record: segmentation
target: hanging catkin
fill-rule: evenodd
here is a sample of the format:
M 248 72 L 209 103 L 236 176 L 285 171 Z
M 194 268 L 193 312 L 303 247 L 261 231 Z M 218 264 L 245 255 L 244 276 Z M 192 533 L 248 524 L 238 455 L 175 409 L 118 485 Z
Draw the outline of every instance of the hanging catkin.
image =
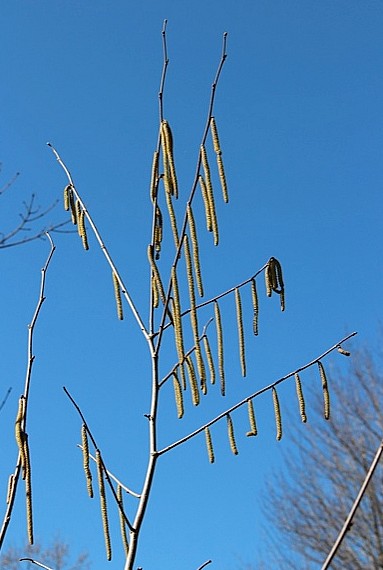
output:
M 77 224 L 76 207 L 73 191 L 72 188 L 69 193 L 69 202 L 71 214 L 72 222 L 75 226 Z
M 153 308 L 158 308 L 159 302 L 159 292 L 156 277 L 153 273 L 152 276 L 152 280 L 151 278 L 152 284 L 152 300 Z
M 171 278 L 173 294 L 173 319 L 175 339 L 175 343 L 179 361 L 180 364 L 183 361 L 185 352 L 184 349 L 183 334 L 181 312 L 181 308 L 179 295 L 178 282 L 175 267 L 172 267 L 171 274 Z
M 210 170 L 206 150 L 204 146 L 205 145 L 201 145 L 201 159 L 204 172 L 204 178 L 206 186 L 206 190 L 207 200 L 210 212 L 211 220 L 211 228 L 213 233 L 214 239 L 214 245 L 218 246 L 219 240 L 218 227 L 217 220 L 213 190 L 211 179 Z
M 255 278 L 254 277 L 251 281 L 251 289 L 253 308 L 253 331 L 254 335 L 258 336 L 258 321 L 259 311 L 258 298 Z
M 350 351 L 348 351 L 344 349 L 340 346 L 339 345 L 337 349 L 339 353 L 345 356 L 349 357 L 351 355 Z
M 242 376 L 246 377 L 246 368 L 245 349 L 244 332 L 243 325 L 242 310 L 242 306 L 240 292 L 238 286 L 235 290 L 235 299 L 236 305 L 237 325 L 238 331 L 239 351 L 241 368 L 242 372 Z
M 301 383 L 300 378 L 298 373 L 295 373 L 295 380 L 297 397 L 299 405 L 299 409 L 302 422 L 306 424 L 307 418 L 305 411 L 305 404 Z
M 173 384 L 177 413 L 178 419 L 182 418 L 184 414 L 183 395 L 180 383 L 177 376 L 175 372 L 173 374 Z
M 82 209 L 78 218 L 78 229 L 80 237 L 81 237 L 83 246 L 85 250 L 89 250 L 89 246 L 88 242 L 86 229 L 85 222 L 85 211 L 83 210 Z
M 165 305 L 166 301 L 166 297 L 157 265 L 154 259 L 153 250 L 153 246 L 149 244 L 147 251 L 149 263 L 150 263 L 152 272 L 155 279 L 158 290 L 161 300 Z
M 28 540 L 30 545 L 32 545 L 34 541 L 33 534 L 33 526 L 32 503 L 32 496 L 31 475 L 31 471 L 29 450 L 28 437 L 25 433 L 24 440 L 24 445 L 25 467 L 25 479 L 26 501 L 26 508 L 27 530 Z
M 154 153 L 153 158 L 151 174 L 150 190 L 150 194 L 151 200 L 154 203 L 157 197 L 158 177 L 159 152 L 156 150 Z
M 179 237 L 175 213 L 173 207 L 171 194 L 170 194 L 166 192 L 166 201 L 168 209 L 170 222 L 172 230 L 175 246 L 176 249 L 178 249 L 179 243 Z
M 204 293 L 201 272 L 199 254 L 199 250 L 198 241 L 195 223 L 194 217 L 192 209 L 189 204 L 187 207 L 187 215 L 193 254 L 193 259 L 195 274 L 196 275 L 197 287 L 200 297 L 203 297 Z
M 85 475 L 88 494 L 90 498 L 94 498 L 93 497 L 92 476 L 89 465 L 89 448 L 88 443 L 87 430 L 85 424 L 82 424 L 81 433 L 82 446 L 83 460 L 83 466 Z
M 323 365 L 319 360 L 318 362 L 318 366 L 321 380 L 322 384 L 324 403 L 324 418 L 327 420 L 331 419 L 330 418 L 330 399 L 326 374 Z
M 72 187 L 69 183 L 69 185 L 65 186 L 63 194 L 64 200 L 64 209 L 65 211 L 69 211 L 70 207 L 70 192 L 72 191 Z
M 208 231 L 211 232 L 213 227 L 212 223 L 212 219 L 211 208 L 208 197 L 207 187 L 204 179 L 200 174 L 198 178 L 205 209 L 206 226 Z
M 281 440 L 282 436 L 282 425 L 280 408 L 278 396 L 277 392 L 275 387 L 272 388 L 272 392 L 274 411 L 275 416 L 276 432 L 276 438 L 278 441 Z
M 78 227 L 77 228 L 79 236 L 81 237 L 80 218 L 81 213 L 82 209 L 80 201 L 77 199 L 75 203 L 76 216 L 77 224 Z
M 216 325 L 217 339 L 218 359 L 219 375 L 220 376 L 221 392 L 224 397 L 225 394 L 225 381 L 224 364 L 223 341 L 223 335 L 221 317 L 218 301 L 214 301 L 215 321 Z
M 119 281 L 117 276 L 115 272 L 112 273 L 114 289 L 116 304 L 117 311 L 117 315 L 120 320 L 123 320 L 123 311 L 122 306 L 121 291 Z
M 215 372 L 214 361 L 212 355 L 210 344 L 207 336 L 205 335 L 203 338 L 203 342 L 204 346 L 210 374 L 210 382 L 211 384 L 215 384 Z
M 247 404 L 248 410 L 248 415 L 249 419 L 250 429 L 246 434 L 248 437 L 252 436 L 256 436 L 258 432 L 257 433 L 257 428 L 255 414 L 253 406 L 252 400 L 248 400 Z
M 161 121 L 161 137 L 163 154 L 164 162 L 164 173 L 165 181 L 168 177 L 168 188 L 166 188 L 166 181 L 165 183 L 165 187 L 168 192 L 178 198 L 178 186 L 174 162 L 173 149 L 173 138 L 170 127 L 167 121 Z
M 214 463 L 215 459 L 214 452 L 211 435 L 209 428 L 210 427 L 206 427 L 204 431 L 205 431 L 205 438 L 209 461 L 210 463 Z
M 226 179 L 223 164 L 222 157 L 222 153 L 219 140 L 218 132 L 215 119 L 214 117 L 211 117 L 210 125 L 213 143 L 213 147 L 216 154 L 219 176 L 222 189 L 223 197 L 226 204 L 229 201 L 228 196 Z
M 100 451 L 96 449 L 96 458 L 98 478 L 100 501 L 101 514 L 102 520 L 107 560 L 110 561 L 112 557 L 111 544 L 110 538 L 108 518 L 106 496 L 105 492 L 104 477 L 104 469 L 101 457 Z
M 13 493 L 15 480 L 13 473 L 9 477 L 8 482 L 7 493 L 6 504 L 9 504 L 10 501 Z
M 154 249 L 156 253 L 156 259 L 158 260 L 160 256 L 161 246 L 162 241 L 163 237 L 163 220 L 162 213 L 159 207 L 156 205 L 155 214 L 154 226 L 153 239 Z
M 198 321 L 195 300 L 194 281 L 191 257 L 189 243 L 187 234 L 184 235 L 184 248 L 186 268 L 190 302 L 190 314 L 191 326 L 193 334 L 198 373 L 201 381 L 201 386 L 206 388 L 206 373 L 200 347 L 198 328 Z
M 238 455 L 238 450 L 236 444 L 233 423 L 230 414 L 227 414 L 227 420 L 228 436 L 231 450 L 234 455 Z
M 125 554 L 127 556 L 129 552 L 129 547 L 126 529 L 126 525 L 124 513 L 123 496 L 122 492 L 122 488 L 120 484 L 117 484 L 117 498 L 119 509 L 120 531 Z
M 23 422 L 25 410 L 25 399 L 22 395 L 19 400 L 17 414 L 15 422 L 15 437 L 19 452 L 22 470 L 22 478 L 25 479 L 26 460 L 24 444 L 25 434 L 23 430 Z
M 188 372 L 189 381 L 191 390 L 192 400 L 194 406 L 198 406 L 200 401 L 198 386 L 195 373 L 193 362 L 190 356 L 187 356 L 185 359 L 186 365 Z

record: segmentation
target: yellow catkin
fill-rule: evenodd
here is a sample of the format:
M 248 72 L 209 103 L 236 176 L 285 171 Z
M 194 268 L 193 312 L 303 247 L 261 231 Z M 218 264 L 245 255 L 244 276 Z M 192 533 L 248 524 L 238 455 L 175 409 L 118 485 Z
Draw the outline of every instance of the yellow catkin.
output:
M 300 378 L 298 373 L 295 373 L 295 380 L 297 397 L 299 405 L 299 409 L 302 422 L 306 424 L 307 418 L 305 411 L 305 404 L 301 383 Z
M 162 146 L 164 157 L 164 168 L 166 171 L 164 174 L 165 177 L 169 177 L 169 188 L 171 194 L 178 198 L 178 186 L 177 179 L 174 162 L 173 149 L 173 138 L 170 127 L 167 121 L 162 121 L 161 126 L 161 136 Z
M 257 429 L 255 414 L 253 406 L 252 400 L 248 400 L 247 405 L 248 403 L 248 415 L 249 419 L 250 429 L 251 430 L 246 433 L 247 437 L 256 436 L 258 432 Z
M 129 552 L 129 546 L 126 529 L 126 523 L 124 515 L 124 510 L 123 499 L 122 488 L 119 483 L 117 486 L 117 498 L 119 509 L 120 531 L 125 554 L 127 556 Z
M 268 297 L 271 297 L 272 293 L 272 286 L 270 278 L 269 264 L 268 264 L 265 269 L 264 273 L 265 279 L 265 283 L 266 293 Z
M 273 258 L 272 258 L 277 282 L 274 291 L 279 294 L 280 298 L 280 305 L 281 311 L 285 311 L 285 293 L 283 277 L 282 272 L 282 268 L 280 263 L 277 259 Z
M 221 154 L 220 142 L 219 139 L 218 132 L 215 119 L 214 117 L 211 117 L 210 123 L 211 135 L 212 135 L 213 147 L 216 154 Z
M 205 431 L 205 438 L 209 461 L 210 463 L 214 463 L 215 459 L 214 452 L 211 435 L 209 428 L 210 427 L 206 427 L 204 431 Z
M 156 259 L 159 259 L 160 256 L 161 246 L 163 235 L 163 220 L 162 213 L 159 207 L 156 205 L 155 215 L 154 232 L 153 239 L 154 249 L 156 253 Z
M 204 172 L 204 178 L 206 186 L 206 192 L 207 200 L 209 208 L 211 220 L 211 231 L 213 232 L 214 240 L 214 245 L 218 246 L 219 240 L 218 227 L 215 206 L 213 190 L 211 179 L 210 170 L 206 150 L 204 146 L 205 145 L 201 145 L 201 159 Z
M 223 199 L 225 203 L 229 203 L 229 198 L 228 193 L 226 177 L 223 163 L 222 156 L 217 154 L 216 158 L 217 162 L 218 172 L 221 186 Z
M 159 302 L 159 292 L 157 282 L 155 275 L 152 275 L 152 298 L 153 308 L 158 308 Z
M 182 418 L 184 414 L 183 395 L 180 383 L 176 374 L 174 372 L 173 374 L 173 384 L 177 413 L 178 419 Z
M 83 466 L 85 475 L 88 494 L 90 498 L 93 498 L 92 476 L 89 465 L 89 450 L 87 432 L 85 424 L 82 424 L 81 433 L 82 446 L 83 458 Z
M 233 423 L 230 414 L 227 414 L 227 420 L 228 436 L 231 450 L 234 455 L 238 455 L 238 450 L 236 444 Z
M 351 355 L 350 351 L 348 351 L 344 349 L 343 349 L 340 345 L 337 349 L 339 353 L 345 356 L 349 357 Z
M 268 269 L 270 284 L 273 291 L 277 292 L 278 288 L 278 282 L 276 268 L 276 262 L 275 258 L 271 257 L 268 264 Z
M 331 419 L 330 418 L 330 399 L 326 374 L 323 365 L 319 360 L 318 362 L 318 366 L 321 380 L 322 384 L 324 403 L 324 418 L 327 420 Z
M 278 396 L 278 395 L 276 390 L 274 386 L 272 389 L 272 393 L 274 410 L 275 417 L 276 431 L 276 438 L 278 441 L 281 440 L 282 436 L 282 425 L 280 408 Z
M 81 210 L 78 220 L 78 225 L 80 237 L 82 238 L 82 243 L 85 250 L 89 250 L 89 246 L 88 242 L 86 229 L 85 222 L 85 214 L 84 210 Z
M 188 372 L 190 386 L 191 390 L 192 400 L 194 406 L 198 406 L 200 402 L 200 398 L 198 388 L 193 362 L 190 356 L 187 356 L 185 359 L 186 365 Z
M 242 375 L 244 378 L 246 375 L 246 367 L 245 350 L 244 331 L 243 327 L 242 308 L 242 304 L 241 299 L 240 292 L 239 288 L 235 288 L 235 293 L 236 309 L 237 321 L 238 335 L 240 360 Z
M 8 482 L 7 493 L 6 504 L 9 504 L 13 493 L 15 479 L 13 474 L 12 473 L 9 477 Z
M 81 204 L 79 200 L 77 199 L 75 203 L 76 214 L 77 226 L 78 233 L 80 237 L 82 236 L 81 231 L 80 218 L 82 210 Z
M 179 243 L 179 236 L 177 226 L 176 218 L 172 202 L 172 198 L 171 194 L 167 193 L 166 194 L 166 201 L 168 209 L 169 217 L 173 235 L 175 245 L 176 249 L 178 249 Z
M 69 211 L 70 207 L 70 193 L 72 190 L 72 189 L 71 185 L 67 185 L 64 189 L 63 195 L 64 201 L 64 207 L 65 211 Z
M 155 279 L 158 290 L 161 300 L 165 305 L 166 301 L 166 297 L 157 265 L 155 262 L 153 251 L 153 246 L 149 244 L 147 251 L 149 263 L 150 263 L 153 276 Z
M 22 474 L 23 480 L 25 477 L 26 459 L 25 455 L 24 440 L 26 436 L 23 430 L 23 422 L 25 410 L 25 399 L 22 395 L 19 400 L 17 416 L 15 422 L 15 437 L 16 441 L 19 451 L 21 463 L 22 470 Z
M 218 301 L 214 301 L 215 321 L 216 325 L 217 339 L 218 359 L 219 375 L 220 376 L 221 392 L 224 397 L 225 393 L 225 381 L 224 362 L 223 335 L 221 317 Z
M 203 342 L 209 369 L 210 375 L 210 382 L 211 384 L 215 384 L 215 372 L 214 361 L 212 355 L 210 344 L 207 336 L 205 335 L 203 338 Z
M 197 287 L 200 297 L 203 297 L 204 293 L 200 264 L 198 240 L 197 235 L 195 222 L 193 213 L 192 209 L 190 205 L 188 205 L 187 208 L 188 226 L 189 224 L 190 236 L 192 245 L 193 257 L 194 268 L 196 277 Z
M 115 296 L 117 312 L 117 315 L 120 320 L 123 320 L 123 311 L 122 306 L 121 291 L 119 282 L 116 274 L 114 272 L 112 273 Z
M 69 193 L 69 200 L 71 215 L 72 222 L 75 226 L 77 223 L 76 206 L 74 196 L 72 189 Z
M 192 263 L 188 238 L 187 234 L 184 235 L 184 248 L 186 269 L 189 292 L 190 304 L 190 317 L 191 325 L 194 341 L 194 345 L 198 372 L 200 379 L 204 394 L 206 390 L 206 374 L 205 367 L 202 356 L 200 346 L 198 327 L 198 320 L 195 300 L 194 281 Z
M 204 204 L 205 211 L 206 225 L 208 231 L 211 232 L 213 227 L 212 224 L 212 218 L 209 200 L 208 197 L 207 189 L 206 184 L 204 178 L 200 175 L 198 179 Z
M 258 297 L 255 278 L 254 277 L 251 281 L 251 289 L 253 308 L 253 331 L 254 335 L 258 336 L 258 322 L 259 310 Z
M 158 175 L 159 151 L 155 151 L 153 157 L 152 168 L 151 172 L 150 193 L 151 201 L 154 203 L 157 197 L 158 177 Z
M 172 185 L 172 181 L 170 173 L 169 160 L 168 162 L 169 153 L 165 143 L 167 143 L 165 135 L 163 123 L 161 123 L 161 143 L 163 163 L 163 178 L 165 189 L 165 193 L 170 195 L 174 194 L 174 190 Z
M 171 277 L 172 286 L 173 294 L 173 319 L 175 339 L 175 343 L 179 361 L 180 364 L 183 361 L 185 352 L 184 348 L 182 324 L 181 309 L 177 276 L 176 269 L 172 266 Z
M 281 290 L 279 294 L 280 298 L 280 306 L 282 313 L 285 309 L 285 295 L 284 290 Z
M 28 541 L 31 546 L 34 542 L 33 533 L 33 526 L 32 503 L 32 497 L 31 474 L 30 457 L 29 452 L 28 437 L 25 433 L 24 444 L 25 466 L 25 480 L 26 502 L 26 511 L 27 529 Z
M 100 505 L 104 536 L 107 560 L 110 561 L 112 557 L 111 544 L 110 538 L 109 527 L 106 498 L 104 480 L 104 470 L 100 452 L 99 450 L 96 450 L 96 458 L 98 478 L 100 501 Z

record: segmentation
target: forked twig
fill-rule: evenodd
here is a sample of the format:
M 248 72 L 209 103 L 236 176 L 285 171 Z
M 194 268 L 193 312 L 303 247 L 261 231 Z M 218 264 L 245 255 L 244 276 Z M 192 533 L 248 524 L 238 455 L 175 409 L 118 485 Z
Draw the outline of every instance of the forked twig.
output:
M 35 327 L 42 305 L 45 300 L 45 290 L 46 274 L 51 260 L 55 250 L 55 246 L 49 233 L 45 233 L 50 243 L 50 250 L 44 266 L 41 270 L 41 277 L 39 297 L 31 322 L 28 326 L 28 334 L 27 351 L 28 359 L 25 382 L 23 395 L 24 401 L 24 413 L 21 425 L 22 433 L 26 433 L 27 412 L 32 370 L 35 357 L 33 353 L 33 335 Z M 12 514 L 22 463 L 21 453 L 19 452 L 17 461 L 13 476 L 13 483 L 11 487 L 8 499 L 8 504 L 0 533 L 0 549 L 1 549 Z
M 337 349 L 340 344 L 342 344 L 357 334 L 357 332 L 353 332 L 334 345 L 319 356 L 302 366 L 275 381 L 267 386 L 248 396 L 239 402 L 223 412 L 191 433 L 157 452 L 159 456 L 163 454 L 191 439 L 209 427 L 230 414 L 235 410 L 246 404 L 250 400 L 252 400 L 263 393 L 272 389 L 279 384 L 298 373 L 316 364 L 331 352 Z

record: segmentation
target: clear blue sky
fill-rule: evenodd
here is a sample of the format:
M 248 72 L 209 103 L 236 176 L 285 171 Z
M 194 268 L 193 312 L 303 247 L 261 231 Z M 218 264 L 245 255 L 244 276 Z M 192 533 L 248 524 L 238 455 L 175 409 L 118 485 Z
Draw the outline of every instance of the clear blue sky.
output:
M 222 32 L 228 31 L 228 56 L 218 90 L 215 109 L 229 185 L 230 202 L 227 207 L 217 198 L 221 243 L 216 250 L 201 228 L 202 261 L 208 299 L 252 275 L 273 255 L 284 265 L 287 310 L 281 315 L 276 299 L 266 300 L 261 279 L 260 337 L 252 338 L 250 296 L 244 296 L 249 376 L 240 378 L 233 299 L 223 302 L 228 393 L 224 401 L 213 388 L 197 410 L 188 405 L 183 422 L 176 420 L 171 385 L 161 394 L 160 447 L 169 444 L 243 397 L 312 359 L 352 330 L 360 332 L 354 345 L 373 341 L 381 318 L 382 260 L 383 115 L 382 110 L 383 3 L 379 0 L 277 0 L 132 2 L 88 0 L 2 2 L 0 44 L 1 108 L 0 137 L 1 183 L 21 171 L 18 181 L 1 199 L 3 232 L 15 226 L 21 203 L 34 192 L 43 207 L 61 198 L 66 180 L 45 143 L 49 140 L 60 150 L 145 320 L 147 316 L 148 266 L 145 251 L 150 238 L 151 209 L 148 191 L 152 153 L 156 145 L 158 128 L 157 95 L 162 63 L 161 31 L 163 19 L 168 18 L 169 65 L 164 114 L 172 126 L 181 194 L 177 210 L 180 214 L 192 183 L 213 77 L 220 57 Z M 110 271 L 91 235 L 89 253 L 83 251 L 77 235 L 55 235 L 57 250 L 47 277 L 46 300 L 37 326 L 28 429 L 32 454 L 36 537 L 46 542 L 59 533 L 76 551 L 88 549 L 95 568 L 122 568 L 122 551 L 114 515 L 114 561 L 105 562 L 98 502 L 87 499 L 79 450 L 80 421 L 61 389 L 66 384 L 81 406 L 110 467 L 126 484 L 139 489 L 146 460 L 146 420 L 149 404 L 149 370 L 146 347 L 126 306 L 126 320 L 117 322 Z M 283 467 L 281 449 L 289 450 L 288 425 L 282 443 L 276 443 L 271 398 L 256 400 L 260 437 L 245 439 L 246 413 L 232 415 L 238 436 L 239 457 L 231 456 L 223 423 L 214 427 L 216 464 L 209 466 L 202 436 L 162 457 L 141 539 L 137 565 L 145 569 L 193 570 L 211 557 L 214 569 L 229 570 L 260 559 L 266 529 L 259 504 L 268 474 Z M 18 249 L 2 250 L 0 396 L 12 385 L 12 394 L 0 415 L 2 453 L 0 487 L 2 496 L 17 455 L 12 426 L 25 375 L 27 328 L 37 300 L 40 270 L 49 249 L 41 240 Z M 24 541 L 24 502 L 21 485 L 7 544 Z M 280 390 L 282 411 L 296 407 L 292 384 Z M 65 219 L 61 205 L 49 217 L 54 221 Z M 304 374 L 304 386 L 318 382 L 315 373 Z M 328 366 L 347 364 L 335 355 L 328 360 Z

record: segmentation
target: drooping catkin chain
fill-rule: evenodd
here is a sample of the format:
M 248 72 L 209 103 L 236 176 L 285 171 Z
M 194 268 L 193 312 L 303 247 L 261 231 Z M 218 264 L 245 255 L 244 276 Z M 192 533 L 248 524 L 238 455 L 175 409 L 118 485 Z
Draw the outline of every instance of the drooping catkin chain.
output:
M 31 469 L 28 439 L 28 435 L 25 433 L 24 442 L 25 470 L 25 480 L 26 502 L 26 509 L 27 529 L 28 541 L 30 545 L 33 545 L 34 540 L 33 533 L 33 524 L 32 501 Z
M 275 416 L 276 432 L 276 438 L 278 441 L 281 440 L 282 436 L 282 425 L 280 407 L 278 395 L 275 387 L 272 388 L 272 392 L 274 411 Z
M 198 328 L 198 321 L 195 298 L 194 281 L 192 263 L 188 238 L 187 234 L 184 235 L 184 247 L 186 270 L 189 291 L 190 307 L 190 317 L 191 325 L 194 341 L 194 345 L 196 357 L 198 373 L 199 375 L 202 388 L 206 391 L 206 374 L 205 367 L 201 352 Z
M 221 393 L 224 397 L 225 393 L 225 383 L 224 360 L 223 336 L 221 316 L 218 301 L 214 301 L 215 320 L 216 326 L 217 339 L 218 359 L 218 364 L 220 380 L 221 389 Z
M 239 344 L 239 352 L 242 375 L 244 378 L 246 375 L 246 368 L 245 349 L 244 330 L 243 326 L 242 305 L 240 293 L 238 286 L 235 290 L 236 313 L 237 317 L 238 338 Z
M 266 267 L 265 272 L 265 280 L 266 290 L 267 296 L 271 296 L 273 292 L 277 293 L 280 297 L 280 303 L 281 311 L 285 311 L 285 292 L 282 271 L 281 265 L 279 261 L 275 258 L 271 257 Z
M 254 277 L 251 281 L 251 289 L 253 308 L 253 332 L 256 337 L 258 333 L 259 309 L 258 298 L 255 278 Z
M 203 297 L 204 293 L 202 279 L 200 264 L 198 240 L 195 222 L 193 213 L 192 209 L 189 204 L 187 207 L 187 215 L 193 254 L 193 259 L 195 274 L 196 275 L 197 287 L 200 297 Z
M 157 193 L 159 174 L 158 175 L 159 161 L 159 152 L 156 150 L 154 153 L 153 157 L 151 174 L 150 191 L 150 196 L 152 203 L 154 203 L 157 197 Z
M 117 483 L 117 499 L 119 507 L 120 532 L 125 554 L 127 556 L 129 552 L 129 546 L 126 529 L 126 524 L 124 514 L 124 509 L 122 489 L 121 485 Z
M 223 164 L 222 157 L 222 153 L 219 140 L 218 132 L 215 119 L 216 118 L 212 117 L 210 123 L 211 132 L 212 136 L 214 150 L 216 154 L 218 170 L 221 185 L 223 196 L 225 203 L 229 202 L 228 196 L 226 179 Z
M 212 385 L 215 384 L 215 371 L 214 362 L 208 337 L 205 335 L 203 338 L 203 342 L 209 369 L 210 375 L 210 382 Z
M 179 243 L 179 237 L 176 218 L 174 210 L 172 201 L 172 197 L 170 193 L 166 192 L 166 200 L 169 216 L 171 226 L 175 245 L 175 248 L 178 249 Z
M 82 424 L 81 431 L 82 448 L 83 458 L 83 465 L 87 488 L 88 494 L 90 498 L 94 498 L 93 497 L 92 476 L 89 464 L 89 447 L 88 443 L 87 430 L 85 424 Z
M 118 319 L 123 320 L 123 312 L 121 295 L 121 291 L 119 282 L 116 274 L 113 272 L 112 274 L 114 289 L 116 303 L 117 313 Z
M 178 419 L 182 418 L 184 414 L 183 395 L 180 383 L 178 378 L 175 372 L 173 374 L 173 384 L 177 413 Z
M 213 232 L 214 240 L 214 245 L 218 245 L 219 241 L 218 226 L 215 205 L 213 190 L 211 179 L 210 169 L 207 156 L 206 150 L 204 146 L 205 145 L 201 145 L 201 159 L 204 172 L 204 177 L 206 189 L 206 197 L 210 213 L 211 221 L 211 231 Z
M 185 352 L 184 348 L 182 323 L 181 310 L 180 298 L 179 294 L 178 281 L 175 267 L 172 267 L 171 274 L 171 279 L 173 294 L 173 319 L 175 340 L 175 344 L 180 365 L 183 361 Z
M 112 557 L 111 545 L 108 518 L 106 497 L 104 481 L 104 470 L 101 455 L 99 450 L 96 450 L 96 459 L 98 478 L 99 491 L 100 501 L 100 505 L 103 528 L 107 560 L 110 561 Z
M 189 380 L 191 390 L 192 400 L 194 406 L 198 406 L 200 402 L 200 399 L 198 387 L 195 371 L 192 359 L 189 355 L 185 359 Z
M 299 409 L 302 422 L 306 424 L 307 418 L 305 411 L 305 403 L 300 378 L 298 373 L 295 373 L 295 380 L 297 397 L 299 405 Z
M 173 149 L 173 138 L 170 127 L 167 121 L 163 120 L 161 123 L 161 139 L 163 156 L 164 170 L 164 179 L 166 192 L 178 198 L 178 186 L 174 162 Z
M 206 427 L 204 431 L 205 431 L 205 438 L 209 461 L 210 463 L 214 463 L 215 459 L 214 452 L 211 435 L 209 428 L 210 427 Z
M 25 434 L 23 430 L 23 423 L 25 411 L 25 399 L 22 395 L 19 400 L 17 413 L 15 423 L 15 437 L 19 452 L 20 456 L 22 471 L 22 478 L 25 479 L 26 462 L 24 442 L 25 438 Z
M 248 410 L 248 415 L 249 419 L 250 429 L 251 430 L 246 433 L 247 437 L 256 436 L 258 432 L 257 429 L 255 414 L 253 405 L 252 400 L 248 400 L 247 404 Z
M 319 361 L 318 360 L 318 365 L 322 386 L 324 402 L 324 418 L 327 420 L 331 419 L 330 418 L 330 398 L 327 379 L 325 371 L 323 364 Z
M 228 437 L 230 445 L 231 450 L 234 455 L 238 455 L 238 450 L 236 444 L 234 429 L 233 423 L 230 414 L 227 414 L 227 421 Z

